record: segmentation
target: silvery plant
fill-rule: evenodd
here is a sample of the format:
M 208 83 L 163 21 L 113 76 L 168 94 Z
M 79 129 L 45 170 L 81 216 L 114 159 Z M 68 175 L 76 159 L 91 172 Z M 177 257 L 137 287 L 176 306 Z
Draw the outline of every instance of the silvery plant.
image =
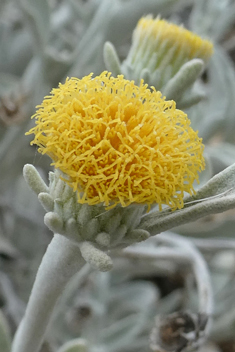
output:
M 0 302 L 0 352 L 186 352 L 190 351 L 213 352 L 233 351 L 235 342 L 235 284 L 234 275 L 235 253 L 234 228 L 235 188 L 235 88 L 234 47 L 235 0 L 229 0 L 86 0 L 7 0 L 0 0 L 0 154 L 1 166 L 0 191 Z M 96 93 L 104 90 L 113 105 L 119 98 L 119 107 L 111 117 L 115 122 L 122 105 L 129 109 L 131 98 L 135 103 L 125 116 L 139 118 L 142 105 L 147 107 L 127 142 L 123 137 L 127 123 L 117 123 L 119 145 L 128 149 L 135 137 L 136 160 L 144 163 L 146 159 L 141 147 L 145 142 L 152 158 L 144 178 L 127 181 L 117 185 L 123 174 L 110 183 L 105 164 L 103 172 L 106 178 L 100 180 L 91 173 L 105 161 L 100 156 L 103 141 L 116 141 L 116 135 L 108 136 L 111 125 L 109 119 L 102 122 L 106 129 L 101 141 L 91 144 L 98 156 L 96 165 L 86 140 L 75 147 L 87 157 L 77 171 L 69 143 L 74 137 L 65 124 L 65 113 L 71 111 L 96 118 L 101 108 L 105 117 L 101 95 L 94 101 Z M 154 109 L 159 112 L 158 128 L 153 129 L 154 141 L 164 146 L 167 158 L 172 157 L 168 171 L 165 160 L 157 167 L 154 159 L 152 138 L 147 126 L 152 126 Z M 75 130 L 82 136 L 90 125 L 81 120 Z M 149 176 L 153 181 L 151 191 L 142 194 Z M 156 169 L 163 176 L 165 188 L 156 181 Z M 80 105 L 75 105 L 72 87 L 79 96 Z M 126 159 L 118 160 L 110 166 L 123 166 Z M 100 123 L 92 122 L 94 130 L 100 132 Z M 163 125 L 166 114 L 172 123 Z M 83 184 L 78 187 L 76 181 L 81 175 Z M 172 153 L 171 147 L 175 142 L 178 149 Z M 177 177 L 184 169 L 181 184 Z M 53 107 L 47 110 L 48 102 L 53 102 Z M 86 178 L 81 170 L 88 169 Z M 180 139 L 185 130 L 187 137 Z M 178 119 L 171 127 L 177 113 Z M 84 106 L 87 98 L 90 105 Z M 68 163 L 73 168 L 68 172 Z

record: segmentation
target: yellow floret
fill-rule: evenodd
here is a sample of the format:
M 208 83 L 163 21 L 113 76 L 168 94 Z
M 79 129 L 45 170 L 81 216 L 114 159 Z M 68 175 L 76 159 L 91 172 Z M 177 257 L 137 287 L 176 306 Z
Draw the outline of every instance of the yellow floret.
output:
M 124 207 L 132 203 L 149 204 L 157 203 L 161 210 L 163 203 L 175 209 L 183 207 L 184 192 L 193 193 L 193 182 L 198 179 L 198 172 L 204 168 L 203 148 L 202 141 L 190 126 L 190 122 L 186 114 L 176 108 L 174 101 L 165 101 L 153 87 L 149 90 L 143 82 L 138 86 L 120 76 L 113 78 L 110 73 L 104 72 L 99 76 L 92 78 L 92 74 L 81 79 L 73 78 L 66 80 L 65 84 L 61 84 L 46 97 L 35 114 L 36 126 L 27 133 L 36 135 L 31 143 L 39 146 L 39 152 L 48 154 L 53 160 L 53 165 L 67 175 L 66 181 L 78 194 L 78 202 L 92 205 L 102 203 L 109 207 L 120 204 Z

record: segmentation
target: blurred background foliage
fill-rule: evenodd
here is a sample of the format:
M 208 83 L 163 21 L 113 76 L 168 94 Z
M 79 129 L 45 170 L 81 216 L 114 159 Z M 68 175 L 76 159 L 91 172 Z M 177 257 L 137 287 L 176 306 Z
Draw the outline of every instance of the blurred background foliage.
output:
M 147 14 L 168 19 L 212 40 L 215 48 L 214 54 L 197 85 L 207 94 L 204 100 L 186 111 L 192 122 L 193 127 L 198 130 L 205 144 L 206 169 L 201 176 L 201 185 L 235 161 L 235 0 L 229 0 L 40 0 L 0 0 L 0 239 L 0 352 L 9 352 L 11 338 L 22 317 L 39 263 L 52 235 L 43 223 L 43 211 L 36 197 L 29 189 L 22 177 L 22 169 L 25 162 L 34 163 L 46 180 L 50 161 L 46 156 L 39 156 L 35 148 L 29 146 L 30 138 L 23 135 L 33 123 L 30 119 L 35 107 L 50 90 L 68 76 L 81 77 L 90 73 L 99 74 L 104 70 L 103 49 L 105 41 L 110 41 L 116 48 L 120 61 L 124 60 L 130 47 L 132 32 L 140 17 Z M 90 272 L 87 266 L 70 283 L 57 307 L 52 324 L 42 351 L 79 352 L 141 352 L 149 351 L 149 335 L 155 316 L 159 313 L 169 313 L 195 305 L 194 283 L 189 271 L 173 261 L 142 263 L 133 263 L 123 258 L 115 260 L 113 270 L 109 273 Z M 224 213 L 208 217 L 197 222 L 174 229 L 176 233 L 189 237 L 202 252 L 209 266 L 213 284 L 215 304 L 214 322 L 209 342 L 201 352 L 235 352 L 235 210 Z M 87 339 L 89 347 L 81 342 L 78 338 Z M 74 341 L 72 348 L 68 346 L 68 341 Z

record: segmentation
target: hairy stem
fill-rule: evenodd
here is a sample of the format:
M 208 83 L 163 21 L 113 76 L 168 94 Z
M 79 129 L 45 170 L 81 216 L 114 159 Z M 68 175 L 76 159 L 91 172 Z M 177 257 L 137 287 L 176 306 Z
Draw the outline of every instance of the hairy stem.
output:
M 55 305 L 64 288 L 72 276 L 83 266 L 84 262 L 78 247 L 69 240 L 60 235 L 56 234 L 47 249 L 37 273 L 35 281 L 24 317 L 19 327 L 13 342 L 12 352 L 37 352 L 40 348 Z

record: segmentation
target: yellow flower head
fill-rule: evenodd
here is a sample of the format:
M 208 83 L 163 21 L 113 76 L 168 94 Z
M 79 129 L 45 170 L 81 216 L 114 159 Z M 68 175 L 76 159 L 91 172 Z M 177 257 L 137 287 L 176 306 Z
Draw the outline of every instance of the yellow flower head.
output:
M 92 205 L 102 203 L 109 207 L 119 204 L 124 207 L 132 203 L 149 204 L 157 203 L 161 209 L 163 204 L 167 204 L 174 209 L 183 207 L 184 192 L 193 193 L 193 181 L 198 178 L 197 173 L 204 168 L 203 149 L 202 141 L 190 126 L 190 122 L 186 114 L 176 108 L 174 101 L 165 101 L 161 94 L 152 87 L 151 91 L 142 81 L 140 86 L 136 86 L 133 81 L 128 81 L 121 75 L 116 78 L 112 77 L 110 73 L 104 72 L 99 76 L 92 78 L 92 74 L 81 79 L 73 78 L 66 80 L 65 84 L 60 84 L 58 88 L 53 89 L 50 96 L 47 95 L 34 116 L 36 120 L 36 126 L 27 133 L 36 135 L 31 143 L 38 145 L 39 151 L 43 154 L 47 153 L 53 160 L 53 165 L 67 175 L 66 181 L 78 194 L 78 202 Z
M 137 26 L 136 31 L 141 38 L 151 37 L 155 41 L 155 46 L 160 45 L 164 45 L 165 50 L 174 48 L 174 55 L 181 55 L 189 60 L 195 58 L 199 58 L 206 62 L 210 58 L 213 52 L 213 44 L 208 40 L 204 40 L 199 36 L 181 26 L 176 25 L 160 19 L 153 19 L 150 17 L 144 17 L 139 20 Z
M 134 78 L 144 69 L 148 69 L 153 74 L 157 74 L 159 81 L 159 87 L 162 87 L 170 78 L 174 76 L 183 64 L 195 58 L 202 59 L 206 64 L 213 52 L 213 45 L 209 40 L 205 40 L 181 26 L 175 25 L 159 18 L 154 19 L 150 16 L 147 16 L 140 19 L 133 34 L 132 46 L 126 60 L 124 61 L 123 68 L 132 72 Z

